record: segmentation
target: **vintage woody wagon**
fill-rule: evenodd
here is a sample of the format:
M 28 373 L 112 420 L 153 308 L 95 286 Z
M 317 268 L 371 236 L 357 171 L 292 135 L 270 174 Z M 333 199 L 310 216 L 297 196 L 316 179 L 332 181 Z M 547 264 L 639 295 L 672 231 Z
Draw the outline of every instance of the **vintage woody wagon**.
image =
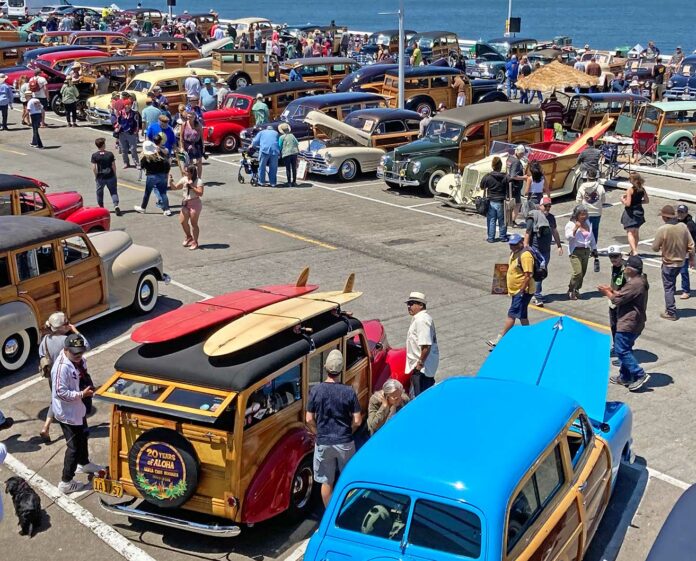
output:
M 343 291 L 313 293 L 317 286 L 306 284 L 308 273 L 306 269 L 295 284 L 268 286 L 227 294 L 183 307 L 153 320 L 135 331 L 132 338 L 143 344 L 125 354 L 116 363 L 116 372 L 97 392 L 97 397 L 112 404 L 110 461 L 107 477 L 94 479 L 95 491 L 116 497 L 130 496 L 126 503 L 114 504 L 102 500 L 102 506 L 113 513 L 202 534 L 224 537 L 239 535 L 241 525 L 257 523 L 287 511 L 290 516 L 302 516 L 311 504 L 314 436 L 304 423 L 309 389 L 323 379 L 323 363 L 330 350 L 341 349 L 346 360 L 340 382 L 354 387 L 365 412 L 371 390 L 391 376 L 404 377 L 404 350 L 390 350 L 380 321 L 362 322 L 342 312 L 342 306 L 362 294 L 352 291 L 352 274 Z M 190 521 L 191 512 L 217 518 L 205 523 Z M 151 504 L 146 508 L 131 506 L 140 498 Z

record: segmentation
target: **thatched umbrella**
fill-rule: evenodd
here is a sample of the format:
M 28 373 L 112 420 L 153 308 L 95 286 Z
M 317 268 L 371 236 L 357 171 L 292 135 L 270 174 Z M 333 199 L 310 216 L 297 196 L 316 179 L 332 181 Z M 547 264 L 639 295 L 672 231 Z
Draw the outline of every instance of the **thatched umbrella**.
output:
M 599 80 L 597 77 L 591 76 L 562 63 L 557 61 L 554 61 L 532 72 L 529 76 L 518 79 L 516 84 L 518 88 L 526 90 L 548 91 L 557 89 L 561 90 L 567 87 L 578 87 L 587 88 L 598 85 Z

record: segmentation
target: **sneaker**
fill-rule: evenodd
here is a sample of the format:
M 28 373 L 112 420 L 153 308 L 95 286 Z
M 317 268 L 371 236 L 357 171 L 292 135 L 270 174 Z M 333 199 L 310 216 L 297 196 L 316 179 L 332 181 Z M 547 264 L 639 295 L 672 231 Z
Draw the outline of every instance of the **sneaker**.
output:
M 620 360 L 617 358 L 612 358 L 611 360 L 611 364 L 614 366 L 620 366 Z
M 495 339 L 487 340 L 486 343 L 491 349 L 495 348 L 496 346 L 499 342 L 501 338 L 499 334 Z
M 135 211 L 139 213 L 143 213 L 143 215 L 146 211 L 145 209 L 138 205 L 135 205 L 134 208 Z
M 5 417 L 4 421 L 0 424 L 0 430 L 4 430 L 8 429 L 12 427 L 14 423 L 14 419 L 11 417 Z
M 667 320 L 672 321 L 677 321 L 678 318 L 676 314 L 670 314 L 669 312 L 665 311 L 660 314 L 660 317 Z
M 610 379 L 610 383 L 619 385 L 628 386 L 632 383 L 625 380 L 619 375 L 611 375 L 609 381 Z
M 684 292 L 680 295 L 680 299 L 685 300 L 690 298 L 690 293 L 688 292 Z
M 102 466 L 89 462 L 88 464 L 82 465 L 78 465 L 76 469 L 76 474 L 94 474 L 100 471 L 106 469 Z
M 631 382 L 628 386 L 629 391 L 636 391 L 642 387 L 650 378 L 650 374 L 644 372 L 644 375 Z
M 163 211 L 163 214 L 166 216 L 171 216 L 172 214 L 171 210 L 169 209 L 167 209 Z
M 568 296 L 569 300 L 577 300 L 578 298 L 577 292 L 572 290 L 568 292 Z
M 498 240 L 494 239 L 488 238 L 485 240 L 489 243 L 494 243 Z
M 58 486 L 59 491 L 65 494 L 69 494 L 83 491 L 89 488 L 91 488 L 91 484 L 84 484 L 73 480 L 69 482 L 65 482 L 61 481 Z
M 544 307 L 544 302 L 542 298 L 538 298 L 534 296 L 533 296 L 530 302 L 533 305 L 539 307 Z
M 116 206 L 114 209 L 116 216 L 119 217 L 123 214 L 119 206 Z

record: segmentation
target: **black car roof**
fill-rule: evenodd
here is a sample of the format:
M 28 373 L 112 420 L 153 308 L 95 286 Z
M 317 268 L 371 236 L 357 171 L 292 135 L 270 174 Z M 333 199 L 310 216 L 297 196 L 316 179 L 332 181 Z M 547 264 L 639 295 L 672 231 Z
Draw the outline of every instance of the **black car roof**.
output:
M 13 216 L 7 216 L 0 219 L 0 253 L 47 241 L 70 234 L 78 234 L 82 232 L 81 227 L 77 224 L 53 218 L 45 217 Z
M 581 97 L 586 98 L 592 101 L 611 101 L 622 100 L 645 101 L 650 101 L 647 97 L 627 92 L 604 92 L 602 93 L 583 93 L 574 95 L 571 97 Z
M 0 190 L 6 191 L 7 190 L 13 190 L 21 188 L 34 187 L 38 186 L 34 182 L 29 179 L 9 174 L 0 174 Z
M 308 57 L 306 58 L 295 58 L 284 61 L 281 65 L 288 67 L 296 65 L 305 66 L 315 64 L 358 64 L 354 59 L 345 57 Z
M 37 48 L 42 47 L 43 44 L 38 42 L 32 42 L 10 41 L 0 41 L 0 50 L 18 48 Z
M 445 35 L 456 35 L 456 33 L 451 31 L 427 31 L 425 32 L 417 33 L 416 37 L 420 38 L 425 37 L 435 37 Z
M 336 92 L 300 98 L 291 102 L 287 107 L 301 105 L 310 106 L 318 108 L 324 107 L 330 105 L 354 102 L 380 100 L 384 100 L 384 97 L 378 94 L 369 92 Z
M 162 11 L 156 8 L 129 8 L 122 11 L 124 12 L 121 13 L 131 13 L 138 14 L 136 13 L 156 12 L 161 12 Z
M 374 32 L 370 34 L 370 36 L 385 35 L 398 35 L 399 31 L 398 27 L 397 29 L 388 29 Z M 410 33 L 412 34 L 416 34 L 418 33 L 414 30 L 410 30 L 406 29 L 404 31 L 404 35 L 406 35 Z
M 326 84 L 300 81 L 289 81 L 285 82 L 276 82 L 252 85 L 237 89 L 232 93 L 238 93 L 251 96 L 255 96 L 259 93 L 265 96 L 279 93 L 304 90 L 322 89 L 320 90 L 330 91 L 330 87 Z
M 230 355 L 219 357 L 209 357 L 203 351 L 204 341 L 184 341 L 153 345 L 141 345 L 121 356 L 115 364 L 116 371 L 149 376 L 159 379 L 196 385 L 201 387 L 238 392 L 248 388 L 284 366 L 310 353 L 312 345 L 308 339 L 291 329 Z M 338 317 L 329 312 L 310 321 L 313 331 L 311 337 L 314 346 L 318 348 L 360 327 L 361 323 L 356 319 L 343 316 Z
M 526 105 L 513 102 L 497 102 L 482 103 L 448 110 L 438 113 L 434 119 L 453 123 L 466 126 L 484 121 L 505 117 L 511 115 L 529 113 L 539 109 L 539 104 L 530 104 Z
M 370 117 L 379 122 L 383 120 L 406 119 L 412 119 L 421 120 L 422 116 L 415 111 L 395 108 L 372 108 L 368 109 L 362 109 L 351 112 L 348 117 L 359 116 Z
M 464 71 L 456 68 L 439 66 L 425 65 L 427 66 L 409 67 L 406 69 L 404 74 L 405 78 L 426 76 L 439 75 L 463 75 Z M 387 75 L 392 76 L 398 76 L 398 69 L 393 69 L 386 72 Z

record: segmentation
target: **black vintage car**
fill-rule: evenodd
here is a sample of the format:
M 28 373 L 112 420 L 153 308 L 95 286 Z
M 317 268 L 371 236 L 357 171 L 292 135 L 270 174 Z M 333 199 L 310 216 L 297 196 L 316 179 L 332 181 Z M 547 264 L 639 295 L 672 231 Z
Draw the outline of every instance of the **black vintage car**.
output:
M 375 32 L 370 35 L 366 43 L 360 49 L 361 62 L 364 64 L 375 61 L 380 46 L 387 47 L 392 56 L 398 56 L 399 29 L 390 29 Z M 404 30 L 405 46 L 412 37 L 417 34 L 415 30 Z

